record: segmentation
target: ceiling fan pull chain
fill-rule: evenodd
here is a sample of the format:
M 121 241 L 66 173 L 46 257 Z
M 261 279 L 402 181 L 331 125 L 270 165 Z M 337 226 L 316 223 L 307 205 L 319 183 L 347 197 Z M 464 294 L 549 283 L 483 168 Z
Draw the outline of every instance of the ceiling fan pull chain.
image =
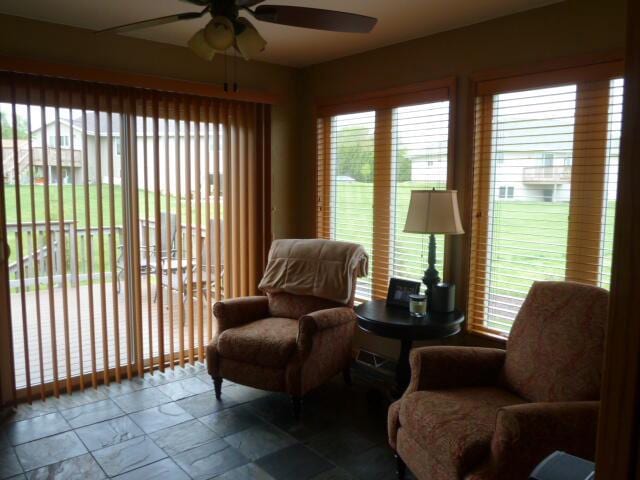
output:
M 227 93 L 228 91 L 228 78 L 227 59 L 227 55 L 225 54 L 223 55 L 224 59 L 223 61 L 224 65 L 224 92 Z
M 237 63 L 238 59 L 237 55 L 233 55 L 233 92 L 237 94 L 238 89 L 237 76 Z

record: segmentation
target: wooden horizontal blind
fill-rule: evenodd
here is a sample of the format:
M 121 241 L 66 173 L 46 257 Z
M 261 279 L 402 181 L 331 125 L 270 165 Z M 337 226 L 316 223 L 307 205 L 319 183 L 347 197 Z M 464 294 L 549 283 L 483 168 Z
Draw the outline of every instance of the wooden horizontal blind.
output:
M 359 280 L 356 293 L 359 299 L 386 298 L 389 277 L 398 277 L 419 281 L 426 266 L 426 248 L 422 236 L 403 233 L 411 189 L 447 188 L 449 180 L 450 104 L 449 98 L 454 84 L 450 81 L 424 85 L 419 89 L 347 99 L 320 107 L 317 123 L 317 237 L 361 243 L 371 255 L 370 277 Z M 444 243 L 441 239 L 438 261 L 441 271 L 444 260 Z
M 600 65 L 595 68 L 575 69 L 573 78 L 564 70 L 561 79 L 555 79 L 553 73 L 536 77 L 532 84 L 521 78 L 477 84 L 476 113 L 473 222 L 469 303 L 470 328 L 478 331 L 501 335 L 507 335 L 533 280 L 567 280 L 608 287 L 610 275 L 613 225 L 615 211 L 622 89 L 621 80 L 615 78 L 616 64 L 603 69 Z
M 11 318 L 15 395 L 29 399 L 145 374 L 204 358 L 205 347 L 216 332 L 211 305 L 218 299 L 255 294 L 270 240 L 269 171 L 269 106 L 7 73 L 0 73 L 0 100 L 4 205 L 10 250 L 9 265 L 10 305 L 3 305 L 3 318 Z

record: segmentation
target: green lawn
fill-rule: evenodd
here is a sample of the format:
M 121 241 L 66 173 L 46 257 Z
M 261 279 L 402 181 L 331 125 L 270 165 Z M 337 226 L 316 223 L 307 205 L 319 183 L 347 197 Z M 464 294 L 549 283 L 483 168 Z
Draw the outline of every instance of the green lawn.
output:
M 565 278 L 565 258 L 567 247 L 567 223 L 570 205 L 566 202 L 529 202 L 506 200 L 496 202 L 490 233 L 492 246 L 491 255 L 491 269 L 487 273 L 490 280 L 490 294 L 523 299 L 534 280 L 561 280 Z M 372 249 L 371 231 L 373 219 L 373 184 L 337 183 L 335 222 L 336 238 L 362 243 L 370 253 Z M 411 279 L 420 280 L 427 261 L 421 255 L 422 248 L 420 235 L 402 233 L 412 188 L 430 188 L 429 185 L 406 182 L 398 185 L 395 198 L 396 207 L 394 243 L 393 247 L 395 270 L 390 275 Z M 602 277 L 602 285 L 608 288 L 611 256 L 615 202 L 611 202 L 607 209 L 604 250 L 605 265 Z M 437 238 L 437 267 L 442 273 L 443 249 L 443 238 Z M 366 294 L 366 288 L 359 293 Z
M 86 199 L 84 186 L 75 186 L 75 194 L 71 185 L 62 185 L 63 218 L 66 222 L 74 219 L 74 194 L 76 210 L 75 215 L 78 229 L 82 229 L 89 225 L 94 228 L 99 224 L 98 207 L 102 207 L 103 226 L 108 230 L 111 225 L 110 194 L 108 185 L 102 185 L 100 197 L 98 185 L 90 185 L 87 191 Z M 34 215 L 36 222 L 44 222 L 46 217 L 45 186 L 36 184 L 33 189 L 33 203 L 31 199 L 31 188 L 27 185 L 19 185 L 21 221 L 26 233 L 23 232 L 23 252 L 25 257 L 32 249 L 31 229 L 31 222 Z M 9 229 L 8 242 L 11 250 L 10 264 L 16 262 L 18 257 L 17 236 L 11 225 L 17 223 L 17 189 L 15 185 L 5 185 L 6 216 Z M 59 189 L 57 185 L 50 185 L 48 194 L 49 216 L 52 227 L 56 229 L 59 218 Z M 123 215 L 122 190 L 120 186 L 113 186 L 115 227 L 123 225 Z M 85 273 L 87 269 L 85 243 L 82 237 L 79 241 L 79 255 L 80 273 Z M 91 244 L 93 269 L 95 273 L 99 260 L 99 238 L 94 236 Z M 148 217 L 151 222 L 155 220 L 154 205 L 154 193 L 148 193 Z M 110 271 L 110 259 L 109 255 L 110 237 L 103 238 L 106 268 Z M 145 192 L 139 190 L 139 217 L 145 219 Z M 183 197 L 181 204 L 182 224 L 186 225 L 186 202 Z M 71 255 L 71 246 L 67 238 L 66 250 L 67 266 L 69 272 Z M 176 196 L 169 197 L 171 213 L 175 213 L 177 205 Z M 166 211 L 166 195 L 160 195 L 160 205 L 162 213 Z M 192 223 L 196 225 L 195 201 L 192 201 Z M 115 243 L 118 248 L 123 242 L 122 235 L 116 231 L 117 237 Z M 38 248 L 45 246 L 47 240 L 41 235 L 38 239 Z M 202 207 L 202 226 L 206 225 L 204 201 Z M 85 201 L 88 200 L 89 210 L 89 223 L 86 218 Z
M 523 202 L 506 200 L 496 202 L 490 231 L 491 245 L 490 294 L 520 298 L 524 298 L 533 280 L 564 279 L 567 232 L 568 203 Z M 347 182 L 336 185 L 335 238 L 361 243 L 369 252 L 373 251 L 370 233 L 373 221 L 373 185 L 369 183 Z M 402 233 L 412 189 L 432 187 L 423 183 L 404 182 L 398 185 L 394 201 L 396 214 L 395 218 L 393 252 L 394 276 L 417 280 L 421 279 L 426 263 L 426 239 L 419 235 Z M 613 202 L 607 209 L 604 252 L 605 262 L 603 285 L 608 287 L 615 206 Z M 15 187 L 8 184 L 5 188 L 7 207 L 8 224 L 17 222 Z M 30 191 L 27 186 L 20 186 L 22 222 L 31 222 L 31 206 Z M 88 192 L 91 225 L 96 226 L 98 214 L 98 186 L 90 185 Z M 44 186 L 35 186 L 35 219 L 42 222 L 45 217 Z M 78 227 L 86 226 L 84 204 L 84 187 L 76 187 L 76 199 Z M 73 190 L 71 186 L 63 186 L 64 218 L 73 218 Z M 58 220 L 58 187 L 52 185 L 48 190 L 51 220 Z M 115 209 L 115 225 L 122 225 L 122 193 L 120 187 L 114 187 Z M 103 185 L 102 200 L 104 224 L 109 226 L 109 188 Z M 438 237 L 437 268 L 442 271 L 444 241 Z M 11 261 L 16 259 L 15 236 L 8 239 L 12 250 Z M 153 197 L 149 194 L 149 218 L 154 219 Z M 144 193 L 140 191 L 140 215 L 144 218 Z M 176 197 L 170 197 L 171 211 L 176 212 Z M 184 198 L 181 203 L 183 222 L 186 223 Z M 366 279 L 360 293 L 366 295 L 368 288 Z M 166 197 L 161 196 L 161 210 L 165 211 Z M 97 243 L 93 248 L 94 265 L 97 260 Z M 193 220 L 195 225 L 195 208 L 193 208 Z M 203 204 L 203 226 L 205 221 Z

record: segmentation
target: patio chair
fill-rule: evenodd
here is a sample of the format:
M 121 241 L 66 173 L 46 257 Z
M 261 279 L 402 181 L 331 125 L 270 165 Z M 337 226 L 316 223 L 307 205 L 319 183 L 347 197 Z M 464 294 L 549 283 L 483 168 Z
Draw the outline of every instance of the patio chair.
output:
M 176 253 L 175 247 L 177 227 L 176 218 L 176 214 L 161 213 L 160 218 L 161 240 L 159 253 L 156 247 L 155 240 L 155 222 L 149 220 L 149 245 L 146 244 L 146 236 L 147 220 L 141 219 L 139 223 L 140 246 L 139 271 L 140 274 L 155 273 L 156 271 L 158 252 L 162 261 L 170 256 L 173 258 Z M 117 263 L 117 292 L 120 293 L 120 284 L 124 271 L 124 245 L 120 245 Z M 167 228 L 170 228 L 169 245 L 167 245 Z M 148 263 L 147 260 L 147 251 L 148 253 Z
M 198 278 L 198 259 L 192 258 L 190 262 L 183 258 L 183 267 L 182 276 L 178 275 L 178 260 L 174 254 L 169 262 L 168 258 L 164 259 L 161 267 L 162 271 L 161 283 L 160 288 L 168 288 L 172 291 L 179 292 L 182 286 L 182 302 L 185 303 L 188 297 L 188 283 L 189 275 L 191 275 L 193 287 L 193 297 L 196 299 Z M 200 239 L 202 246 L 202 259 L 200 266 L 202 273 L 202 291 L 207 298 L 212 298 L 212 293 L 215 288 L 215 265 L 212 263 L 211 269 L 212 273 L 212 282 L 207 286 L 208 281 L 207 276 L 207 253 L 206 238 L 203 231 L 200 234 Z M 214 220 L 210 220 L 210 229 L 211 233 L 210 244 L 212 259 L 215 254 L 216 240 L 213 235 L 214 229 Z M 221 233 L 221 241 L 220 246 L 222 261 L 224 258 L 224 244 Z M 220 280 L 224 272 L 224 260 L 221 264 Z M 156 301 L 158 293 L 158 287 L 157 285 L 154 297 L 154 302 Z M 169 286 L 169 270 L 171 270 L 171 283 Z M 223 232 L 223 222 L 220 222 L 220 231 Z M 171 263 L 171 269 L 168 268 Z

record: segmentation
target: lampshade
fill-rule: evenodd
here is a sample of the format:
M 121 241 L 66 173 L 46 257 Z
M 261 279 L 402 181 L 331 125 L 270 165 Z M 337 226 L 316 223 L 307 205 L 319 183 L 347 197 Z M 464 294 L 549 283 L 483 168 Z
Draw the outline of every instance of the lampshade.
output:
M 223 16 L 215 16 L 206 26 L 204 30 L 204 38 L 210 47 L 218 51 L 224 51 L 232 45 L 235 37 L 233 25 L 229 19 Z
M 236 45 L 238 50 L 246 61 L 255 57 L 259 53 L 263 51 L 266 45 L 266 41 L 261 36 L 249 21 L 243 17 L 239 17 L 237 22 L 245 27 L 243 31 L 236 36 Z
M 197 32 L 191 38 L 188 42 L 188 45 L 192 51 L 205 60 L 210 61 L 212 60 L 216 52 L 206 41 L 204 35 L 204 30 L 201 29 Z
M 411 197 L 404 232 L 409 233 L 458 234 L 464 234 L 460 218 L 457 196 L 457 191 L 453 190 L 444 191 L 440 190 L 412 190 Z

